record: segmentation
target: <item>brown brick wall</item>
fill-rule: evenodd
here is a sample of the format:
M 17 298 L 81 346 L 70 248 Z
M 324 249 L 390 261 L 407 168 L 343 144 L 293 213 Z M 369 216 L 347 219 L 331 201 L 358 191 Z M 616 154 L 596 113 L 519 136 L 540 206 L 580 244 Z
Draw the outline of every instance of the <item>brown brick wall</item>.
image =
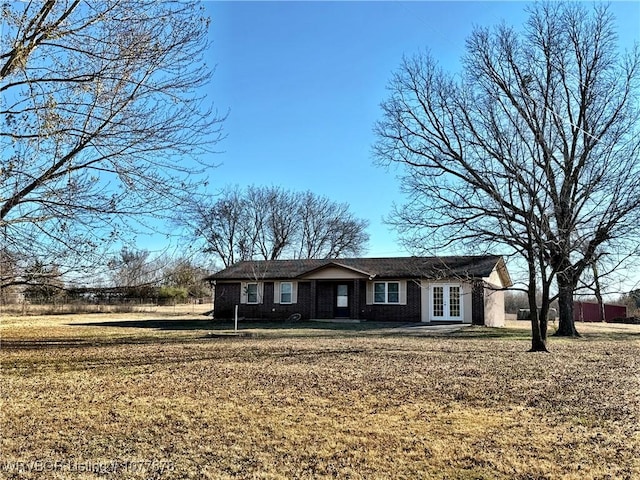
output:
M 316 285 L 317 298 L 316 311 L 316 318 L 323 319 L 330 319 L 334 317 L 335 289 L 335 284 L 328 282 L 318 282 Z
M 420 287 L 416 282 L 408 280 L 407 283 L 407 305 L 366 305 L 366 293 L 364 291 L 362 295 L 362 304 L 365 304 L 364 312 L 361 317 L 371 321 L 390 321 L 417 322 L 421 322 L 421 296 Z
M 233 318 L 235 305 L 240 303 L 240 293 L 241 283 L 218 283 L 215 287 L 214 312 L 214 318 L 223 319 Z
M 215 318 L 222 319 L 229 319 L 234 317 L 235 305 L 238 305 L 238 316 L 246 319 L 269 320 L 285 320 L 294 313 L 300 313 L 304 319 L 310 318 L 310 282 L 298 282 L 298 300 L 296 304 L 274 304 L 274 282 L 264 282 L 263 304 L 240 304 L 240 297 L 241 283 L 217 283 L 215 291 Z
M 286 305 L 274 303 L 274 282 L 264 282 L 263 304 L 240 304 L 240 293 L 241 283 L 217 283 L 215 293 L 215 318 L 224 319 L 233 318 L 235 305 L 239 305 L 239 316 L 244 318 L 251 319 L 281 321 L 296 313 L 300 313 L 305 321 L 310 318 L 329 319 L 334 318 L 335 292 L 335 285 L 339 282 L 317 281 L 315 285 L 316 293 L 318 299 L 314 309 L 314 300 L 312 296 L 312 282 L 298 282 L 298 296 L 296 304 Z M 407 281 L 407 305 L 366 305 L 366 281 L 362 280 L 354 282 L 350 280 L 343 282 L 350 284 L 350 317 L 378 321 L 421 322 L 421 311 L 420 286 L 412 281 Z

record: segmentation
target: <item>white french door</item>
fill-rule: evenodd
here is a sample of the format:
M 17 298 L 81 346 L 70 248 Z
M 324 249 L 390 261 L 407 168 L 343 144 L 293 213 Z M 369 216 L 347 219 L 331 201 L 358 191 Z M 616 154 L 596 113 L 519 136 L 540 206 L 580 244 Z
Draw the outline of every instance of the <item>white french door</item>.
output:
M 463 321 L 462 302 L 462 290 L 460 285 L 450 284 L 437 284 L 431 286 L 431 307 L 430 312 L 431 316 L 431 320 L 438 321 Z

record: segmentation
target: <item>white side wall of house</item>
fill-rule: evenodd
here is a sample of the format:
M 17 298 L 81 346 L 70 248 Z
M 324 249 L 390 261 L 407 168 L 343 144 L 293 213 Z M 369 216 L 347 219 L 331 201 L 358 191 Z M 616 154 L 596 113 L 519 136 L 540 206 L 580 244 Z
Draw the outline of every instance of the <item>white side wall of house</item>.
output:
M 484 281 L 489 284 L 493 286 L 503 287 L 503 283 L 498 271 L 497 268 L 494 267 L 489 277 L 484 277 L 483 280 Z
M 489 277 L 482 278 L 485 282 L 484 295 L 484 300 L 485 310 L 484 314 L 486 326 L 495 327 L 501 327 L 505 326 L 505 314 L 504 291 L 500 290 L 496 290 L 490 287 L 502 288 L 503 284 L 502 280 L 496 268 L 494 268 Z
M 471 324 L 472 322 L 472 288 L 471 284 L 462 283 L 463 291 L 462 295 L 463 303 L 463 308 L 464 318 L 462 323 Z
M 505 316 L 504 293 L 503 291 L 497 291 L 485 288 L 484 302 L 485 304 L 485 325 L 491 327 L 501 327 L 505 326 Z

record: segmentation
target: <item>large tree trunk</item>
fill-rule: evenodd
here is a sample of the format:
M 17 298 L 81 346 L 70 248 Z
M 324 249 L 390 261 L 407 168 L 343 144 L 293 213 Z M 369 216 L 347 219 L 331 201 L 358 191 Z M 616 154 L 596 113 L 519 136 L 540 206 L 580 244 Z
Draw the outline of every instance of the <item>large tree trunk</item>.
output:
M 575 327 L 574 316 L 574 310 L 573 295 L 576 285 L 567 275 L 563 274 L 557 276 L 558 291 L 559 319 L 558 329 L 554 336 L 576 337 L 580 336 Z
M 541 328 L 541 323 L 538 319 L 537 312 L 531 312 L 532 338 L 532 344 L 530 352 L 548 352 L 545 341 L 543 338 Z
M 594 277 L 594 292 L 598 303 L 599 313 L 599 322 L 605 322 L 605 311 L 600 282 L 599 279 L 599 275 L 596 263 L 595 261 L 592 265 L 592 269 Z
M 546 317 L 544 322 L 540 322 L 537 305 L 535 282 L 535 277 L 533 273 L 536 270 L 530 270 L 530 279 L 531 281 L 528 292 L 530 317 L 532 330 L 532 344 L 530 352 L 547 352 L 546 343 Z M 544 327 L 541 329 L 541 323 L 544 323 Z
M 542 305 L 538 313 L 540 329 L 540 334 L 542 341 L 546 344 L 547 339 L 548 323 L 548 310 L 549 312 L 548 296 L 546 300 L 543 295 Z
M 546 343 L 547 339 L 548 321 L 548 317 L 550 306 L 550 292 L 549 294 L 550 280 L 548 282 L 546 276 L 544 273 L 544 261 L 542 258 L 540 261 L 541 269 L 543 273 L 541 276 L 543 281 L 542 282 L 542 295 L 540 308 L 539 315 L 540 329 L 541 335 L 542 340 Z

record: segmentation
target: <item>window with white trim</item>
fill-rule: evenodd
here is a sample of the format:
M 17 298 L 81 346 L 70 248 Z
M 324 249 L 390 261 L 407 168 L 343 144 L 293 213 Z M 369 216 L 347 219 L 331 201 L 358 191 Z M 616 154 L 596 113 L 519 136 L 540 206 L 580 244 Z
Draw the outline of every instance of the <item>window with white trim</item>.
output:
M 247 303 L 252 304 L 257 304 L 258 302 L 258 284 L 256 283 L 247 283 L 246 286 L 246 295 Z
M 293 301 L 293 286 L 291 282 L 280 282 L 280 304 L 291 304 Z
M 379 304 L 393 303 L 395 304 L 400 303 L 400 282 L 374 282 L 374 303 Z

